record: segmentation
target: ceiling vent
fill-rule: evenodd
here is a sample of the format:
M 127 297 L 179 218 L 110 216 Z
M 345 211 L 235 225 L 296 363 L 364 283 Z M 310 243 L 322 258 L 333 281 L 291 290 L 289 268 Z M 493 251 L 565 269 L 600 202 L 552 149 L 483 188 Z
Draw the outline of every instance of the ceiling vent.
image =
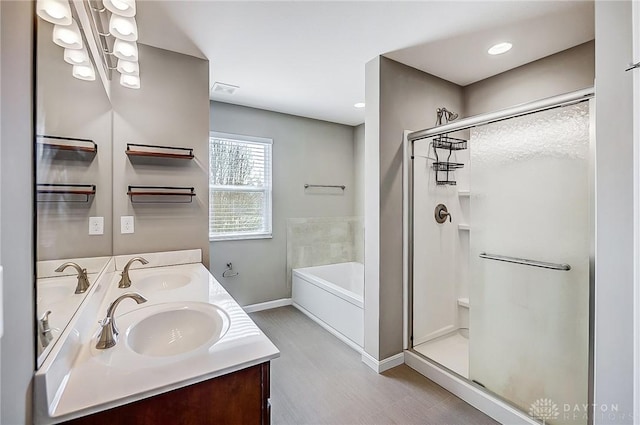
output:
M 235 91 L 240 87 L 232 85 L 219 82 L 215 82 L 211 88 L 211 93 L 214 94 L 219 94 L 232 95 L 236 92 Z

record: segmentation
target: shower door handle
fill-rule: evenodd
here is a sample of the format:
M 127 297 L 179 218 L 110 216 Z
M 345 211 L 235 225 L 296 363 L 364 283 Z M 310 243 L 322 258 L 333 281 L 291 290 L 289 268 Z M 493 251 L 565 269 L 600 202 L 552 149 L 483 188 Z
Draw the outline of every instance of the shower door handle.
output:
M 530 266 L 535 267 L 544 268 L 554 270 L 567 271 L 571 270 L 571 266 L 568 264 L 562 264 L 546 262 L 513 257 L 492 254 L 484 253 L 484 252 L 479 254 L 479 257 L 485 259 L 500 261 Z

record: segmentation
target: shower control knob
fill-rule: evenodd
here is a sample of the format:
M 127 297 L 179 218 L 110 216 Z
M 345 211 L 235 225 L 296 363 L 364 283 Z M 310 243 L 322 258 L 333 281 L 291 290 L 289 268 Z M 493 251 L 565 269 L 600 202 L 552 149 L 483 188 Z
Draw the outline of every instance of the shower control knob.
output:
M 444 223 L 447 219 L 447 216 L 450 222 L 451 222 L 451 215 L 448 211 L 446 206 L 443 204 L 438 204 L 435 209 L 434 214 L 436 222 L 440 224 Z

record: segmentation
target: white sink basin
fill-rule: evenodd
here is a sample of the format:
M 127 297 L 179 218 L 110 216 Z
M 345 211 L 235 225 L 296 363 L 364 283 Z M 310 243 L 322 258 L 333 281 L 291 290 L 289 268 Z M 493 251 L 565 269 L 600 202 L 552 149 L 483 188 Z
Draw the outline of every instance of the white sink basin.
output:
M 64 300 L 70 300 L 74 297 L 74 293 L 77 285 L 77 277 L 63 277 L 61 278 L 49 279 L 45 281 L 44 279 L 38 282 L 37 289 L 37 293 L 38 303 L 42 303 L 48 305 L 57 303 Z M 45 283 L 40 283 L 44 281 Z
M 178 273 L 163 273 L 149 276 L 138 279 L 132 279 L 136 288 L 140 289 L 140 292 L 145 291 L 170 290 L 179 288 L 189 284 L 192 280 L 190 275 Z
M 126 331 L 126 340 L 129 347 L 135 352 L 142 355 L 154 357 L 165 357 L 178 355 L 196 350 L 201 347 L 210 347 L 222 338 L 229 328 L 230 322 L 229 316 L 221 309 L 212 304 L 196 302 L 178 302 L 172 303 L 159 304 L 137 310 L 136 313 L 141 314 L 146 310 L 145 317 L 131 325 Z

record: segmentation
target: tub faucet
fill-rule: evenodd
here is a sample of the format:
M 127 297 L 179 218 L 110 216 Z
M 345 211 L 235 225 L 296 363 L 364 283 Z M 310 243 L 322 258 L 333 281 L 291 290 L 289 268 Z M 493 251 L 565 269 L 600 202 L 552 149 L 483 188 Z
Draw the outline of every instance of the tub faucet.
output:
M 99 323 L 102 327 L 96 346 L 97 349 L 105 349 L 110 348 L 116 345 L 118 333 L 119 333 L 115 322 L 115 310 L 120 302 L 127 298 L 131 298 L 138 304 L 147 302 L 147 299 L 137 293 L 130 292 L 122 295 L 115 299 L 109 306 L 107 310 L 106 317 Z
M 129 275 L 129 269 L 134 261 L 138 261 L 144 265 L 148 264 L 147 260 L 141 257 L 134 257 L 128 261 L 124 268 L 123 272 L 121 274 L 121 278 L 118 285 L 119 288 L 127 288 L 131 286 L 131 281 Z
M 67 262 L 55 269 L 55 272 L 60 272 L 64 271 L 68 267 L 74 267 L 78 273 L 77 278 L 78 282 L 75 290 L 75 294 L 80 294 L 86 292 L 90 285 L 88 279 L 87 274 L 87 270 L 82 268 L 78 264 L 71 262 Z

